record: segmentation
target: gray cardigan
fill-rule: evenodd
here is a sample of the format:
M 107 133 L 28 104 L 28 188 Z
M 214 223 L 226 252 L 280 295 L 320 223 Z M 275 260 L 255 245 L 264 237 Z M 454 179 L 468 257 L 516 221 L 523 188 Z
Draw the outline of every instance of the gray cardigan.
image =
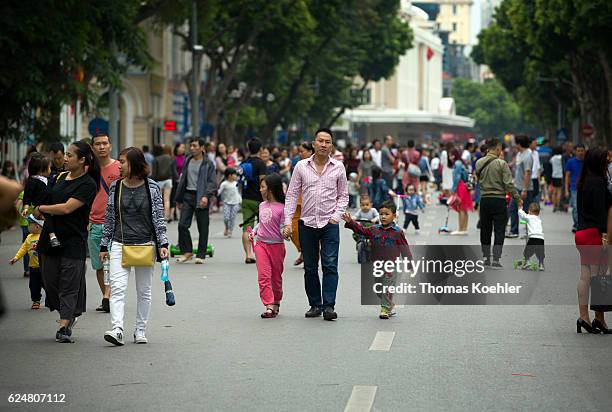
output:
M 199 199 L 205 196 L 209 199 L 209 206 L 211 199 L 215 196 L 217 188 L 215 167 L 205 154 L 199 170 L 197 185 L 196 198 L 196 207 L 199 207 Z M 192 156 L 188 156 L 183 167 L 183 171 L 178 184 L 175 201 L 178 203 L 183 203 L 186 190 L 189 163 L 192 159 Z
M 155 181 L 147 178 L 146 187 L 150 202 L 150 216 L 155 233 L 153 234 L 155 238 L 156 250 L 158 257 L 157 261 L 161 261 L 159 254 L 159 248 L 168 247 L 168 239 L 166 233 L 166 222 L 162 196 L 159 187 Z M 118 192 L 115 187 L 123 180 L 119 180 L 112 183 L 109 192 L 109 197 L 105 215 L 105 220 L 100 250 L 104 252 L 108 251 L 108 246 L 113 239 L 118 212 L 116 205 L 118 200 Z

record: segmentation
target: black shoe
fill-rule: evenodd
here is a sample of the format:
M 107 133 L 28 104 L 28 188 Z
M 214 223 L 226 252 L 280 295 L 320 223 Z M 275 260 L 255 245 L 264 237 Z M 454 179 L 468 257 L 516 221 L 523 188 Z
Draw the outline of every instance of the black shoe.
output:
M 606 328 L 600 320 L 596 318 L 592 320 L 592 328 L 600 331 L 604 334 L 612 334 L 612 329 Z
M 305 313 L 305 317 L 308 318 L 313 318 L 321 316 L 322 312 L 321 311 L 318 307 L 314 306 L 311 306 L 309 310 Z
M 599 330 L 581 318 L 578 318 L 576 322 L 577 333 L 582 333 L 582 328 L 584 328 L 588 333 L 595 334 L 599 334 L 600 332 Z
M 499 260 L 494 259 L 491 265 L 491 267 L 496 268 L 503 268 L 503 267 L 499 261 Z
M 72 343 L 74 342 L 71 337 L 71 331 L 65 327 L 61 327 L 56 333 L 56 342 L 61 343 Z
M 483 260 L 483 263 L 485 267 L 487 267 L 491 266 L 491 261 L 489 257 L 485 257 Z
M 56 248 L 61 246 L 61 244 L 57 238 L 55 237 L 51 238 L 50 239 L 50 243 L 52 248 Z
M 109 300 L 108 298 L 104 298 L 103 297 L 101 307 L 102 305 L 102 311 L 107 312 L 105 313 L 110 313 L 110 307 Z
M 577 228 L 573 227 L 572 229 L 572 233 L 574 233 L 574 235 L 577 231 Z
M 337 319 L 337 314 L 332 307 L 328 307 L 324 309 L 323 316 L 324 320 L 331 321 Z

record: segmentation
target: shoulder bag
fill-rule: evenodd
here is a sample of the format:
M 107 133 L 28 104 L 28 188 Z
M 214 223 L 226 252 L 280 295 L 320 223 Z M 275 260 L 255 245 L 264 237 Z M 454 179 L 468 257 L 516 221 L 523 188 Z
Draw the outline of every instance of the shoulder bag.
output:
M 120 184 L 118 205 L 120 221 L 120 226 L 122 237 L 122 267 L 152 267 L 154 264 L 153 256 L 154 250 L 154 245 L 150 244 L 138 245 L 127 245 L 123 244 L 123 231 L 121 207 L 122 188 L 124 183 L 121 180 Z M 148 184 L 146 180 L 143 184 Z

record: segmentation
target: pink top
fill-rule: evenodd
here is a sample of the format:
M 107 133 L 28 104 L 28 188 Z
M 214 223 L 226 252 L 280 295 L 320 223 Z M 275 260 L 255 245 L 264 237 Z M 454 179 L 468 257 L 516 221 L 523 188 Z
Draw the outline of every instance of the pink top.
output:
M 301 219 L 307 227 L 321 228 L 327 225 L 330 219 L 339 222 L 348 204 L 348 195 L 346 173 L 343 163 L 330 157 L 321 174 L 317 172 L 314 162 L 314 155 L 309 158 L 299 161 L 295 167 L 286 195 L 285 214 L 285 225 L 290 225 L 297 205 L 298 197 L 302 194 L 301 213 Z
M 256 228 L 257 240 L 266 243 L 283 243 L 283 237 L 281 232 L 281 228 L 284 218 L 284 204 L 276 202 L 272 203 L 265 201 L 259 205 L 259 222 Z
M 182 173 L 185 161 L 185 155 L 183 154 L 184 155 L 179 155 L 175 156 L 175 160 L 177 173 L 177 176 L 180 176 Z

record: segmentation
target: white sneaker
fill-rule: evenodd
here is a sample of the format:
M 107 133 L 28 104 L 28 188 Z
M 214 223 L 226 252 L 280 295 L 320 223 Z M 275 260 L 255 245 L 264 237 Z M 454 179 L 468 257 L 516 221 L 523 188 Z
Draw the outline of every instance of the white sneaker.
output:
M 145 335 L 145 331 L 136 329 L 134 333 L 134 343 L 139 344 L 147 344 L 148 342 L 148 340 Z
M 124 345 L 123 334 L 123 330 L 118 328 L 105 332 L 104 337 L 105 341 L 106 341 L 113 344 L 117 346 L 122 346 Z
M 196 258 L 194 262 L 196 264 L 203 264 L 205 263 L 205 259 L 201 258 Z
M 193 256 L 193 254 L 186 254 L 188 255 L 183 255 L 179 257 L 176 259 L 177 263 L 184 263 L 190 260 Z
M 416 235 L 419 235 L 420 234 L 420 230 L 418 229 L 416 229 L 415 232 Z

